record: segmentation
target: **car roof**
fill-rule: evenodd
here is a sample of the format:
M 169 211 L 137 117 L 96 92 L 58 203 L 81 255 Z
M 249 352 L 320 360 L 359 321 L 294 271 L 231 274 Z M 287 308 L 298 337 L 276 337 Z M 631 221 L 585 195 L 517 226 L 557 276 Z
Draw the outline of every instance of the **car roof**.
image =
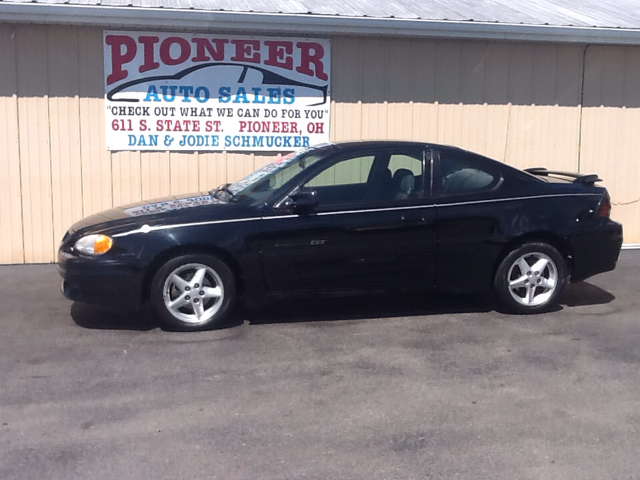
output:
M 439 144 L 428 142 L 397 140 L 364 140 L 362 141 L 356 141 L 334 142 L 318 145 L 317 148 L 335 148 L 347 150 L 362 148 L 385 148 L 397 146 L 402 147 L 424 148 L 426 147 L 441 150 L 445 150 L 469 153 L 475 155 L 483 156 L 483 155 L 467 150 L 461 148 L 456 146 Z

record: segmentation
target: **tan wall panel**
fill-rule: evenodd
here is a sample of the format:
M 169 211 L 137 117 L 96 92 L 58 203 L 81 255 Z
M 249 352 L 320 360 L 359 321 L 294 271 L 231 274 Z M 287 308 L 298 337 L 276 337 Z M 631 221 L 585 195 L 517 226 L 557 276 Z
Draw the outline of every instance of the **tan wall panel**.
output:
M 361 96 L 362 70 L 361 40 L 351 38 L 339 38 L 333 40 L 332 48 L 331 91 L 332 98 L 331 113 L 330 138 L 334 141 L 341 141 L 358 140 L 362 138 L 362 100 Z M 341 100 L 336 102 L 334 98 L 338 98 Z
M 383 39 L 369 39 L 365 48 L 361 49 L 362 61 L 362 82 L 361 86 L 362 104 L 362 127 L 361 140 L 384 139 L 388 138 L 387 108 L 388 102 L 384 100 L 388 91 L 388 60 L 390 45 Z
M 428 141 L 461 146 L 520 167 L 544 164 L 557 168 L 576 169 L 579 132 L 582 47 L 484 42 L 436 41 L 432 40 L 344 39 L 333 39 L 333 114 L 331 138 L 335 140 L 386 138 Z
M 223 155 L 227 165 L 227 181 L 230 182 L 243 178 L 250 173 L 255 170 L 255 161 L 254 154 L 245 154 L 228 152 L 224 152 Z
M 48 27 L 47 32 L 48 40 L 47 44 L 49 103 L 49 119 L 51 158 L 53 222 L 54 230 L 53 247 L 55 248 L 71 224 L 83 217 L 82 192 L 82 169 L 80 151 L 80 132 L 78 91 L 79 87 L 78 46 L 78 30 L 59 27 Z
M 105 118 L 103 98 L 104 92 L 103 58 L 102 51 L 102 29 L 83 28 L 78 31 L 79 48 L 78 52 L 79 66 L 79 109 L 80 123 L 83 205 L 83 212 L 85 216 L 95 213 L 113 206 L 113 194 L 111 157 L 106 148 L 105 135 Z
M 226 166 L 226 162 L 221 153 L 201 153 L 198 155 L 199 163 L 199 191 L 208 191 L 222 184 L 227 182 Z
M 640 243 L 640 168 L 637 160 L 640 149 L 640 98 L 637 94 L 640 90 L 640 48 L 636 47 L 617 48 L 595 47 L 588 48 L 586 59 L 587 65 L 585 76 L 584 103 L 582 129 L 582 146 L 580 160 L 581 171 L 598 173 L 611 194 L 613 206 L 612 217 L 623 223 L 625 234 L 625 241 L 629 243 Z
M 16 28 L 15 34 L 16 40 L 18 100 L 18 116 L 20 143 L 22 206 L 25 254 L 25 261 L 29 263 L 50 262 L 54 257 L 54 239 L 53 224 L 51 155 L 49 137 L 49 119 L 47 65 L 47 29 L 29 26 Z
M 170 154 L 167 152 L 142 152 L 141 158 L 142 199 L 153 199 L 163 197 L 171 194 L 170 161 Z
M 199 161 L 197 154 L 183 153 L 174 152 L 170 154 L 170 178 L 171 194 L 174 195 L 193 192 L 198 192 Z
M 438 137 L 438 111 L 437 88 L 438 69 L 436 68 L 438 52 L 438 42 L 423 42 L 415 39 L 411 44 L 412 68 L 414 79 L 412 84 L 411 101 L 412 108 L 411 119 L 411 139 L 420 141 L 435 142 Z
M 6 25 L 0 25 L 0 65 L 4 66 L 0 70 L 0 113 L 0 165 L 0 264 L 24 263 L 23 233 L 20 164 L 19 147 L 17 90 L 15 39 L 13 27 Z
M 387 71 L 387 86 L 385 94 L 387 101 L 387 110 L 386 139 L 411 140 L 413 133 L 413 104 L 411 99 L 407 97 L 405 92 L 412 92 L 416 81 L 412 60 L 413 48 L 413 42 L 409 40 L 395 40 L 387 42 L 385 67 Z
M 142 200 L 142 164 L 140 152 L 113 152 L 111 157 L 113 180 L 113 199 L 114 205 L 122 205 L 137 202 Z

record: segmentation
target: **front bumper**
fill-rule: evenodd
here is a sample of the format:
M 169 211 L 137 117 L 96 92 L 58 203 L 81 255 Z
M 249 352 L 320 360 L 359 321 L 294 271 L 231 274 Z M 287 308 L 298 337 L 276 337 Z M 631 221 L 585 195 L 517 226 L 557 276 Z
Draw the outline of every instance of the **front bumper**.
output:
M 62 286 L 62 291 L 65 297 L 74 301 L 115 307 L 127 309 L 137 309 L 141 306 L 143 298 L 143 291 L 144 273 L 134 262 L 110 259 L 81 257 L 67 252 L 59 251 L 58 256 L 58 270 L 63 279 Z

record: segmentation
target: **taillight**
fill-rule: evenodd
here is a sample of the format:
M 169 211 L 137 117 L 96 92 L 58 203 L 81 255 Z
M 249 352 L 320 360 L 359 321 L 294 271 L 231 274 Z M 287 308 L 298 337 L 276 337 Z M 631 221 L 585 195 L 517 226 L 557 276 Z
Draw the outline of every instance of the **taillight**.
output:
M 598 207 L 597 216 L 600 217 L 609 218 L 611 211 L 611 203 L 609 194 L 605 191 L 603 196 Z

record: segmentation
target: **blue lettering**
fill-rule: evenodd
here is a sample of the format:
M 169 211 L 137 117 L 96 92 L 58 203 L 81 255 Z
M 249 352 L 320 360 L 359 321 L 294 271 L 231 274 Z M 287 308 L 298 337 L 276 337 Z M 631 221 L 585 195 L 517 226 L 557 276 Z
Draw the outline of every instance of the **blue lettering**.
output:
M 168 86 L 170 87 L 164 86 L 160 86 L 163 95 L 163 99 L 168 102 L 173 102 L 175 99 L 176 94 L 177 86 Z M 168 87 L 171 91 L 170 97 L 168 94 L 167 96 L 167 91 Z
M 230 101 L 231 97 L 230 93 L 232 88 L 228 87 L 221 87 L 219 90 L 219 102 L 222 103 L 227 103 Z M 228 146 L 230 145 L 225 145 Z
M 208 101 L 210 97 L 210 94 L 209 89 L 203 86 L 199 86 L 195 91 L 195 96 L 196 100 L 200 103 L 204 103 Z
M 278 87 L 274 88 L 267 88 L 267 91 L 269 95 L 269 99 L 268 103 L 271 104 L 280 104 L 281 102 L 281 89 Z
M 185 95 L 184 96 L 182 101 L 185 102 L 191 102 L 190 98 L 189 97 L 193 92 L 194 91 L 194 87 L 190 86 L 186 86 L 182 85 L 184 86 L 180 86 L 179 90 L 181 94 Z
M 235 99 L 234 99 L 233 103 L 250 103 L 247 97 L 246 89 L 243 87 L 239 87 L 237 91 Z
M 291 88 L 287 88 L 283 90 L 284 99 L 283 103 L 286 104 L 293 104 L 295 101 L 295 89 Z
M 261 104 L 265 104 L 265 99 L 264 95 L 260 95 L 261 93 L 261 88 L 255 86 L 252 90 L 254 94 L 254 99 L 253 103 Z
M 150 85 L 148 89 L 148 91 L 147 95 L 143 101 L 147 102 L 150 101 L 160 101 L 160 99 L 156 89 L 155 85 Z

